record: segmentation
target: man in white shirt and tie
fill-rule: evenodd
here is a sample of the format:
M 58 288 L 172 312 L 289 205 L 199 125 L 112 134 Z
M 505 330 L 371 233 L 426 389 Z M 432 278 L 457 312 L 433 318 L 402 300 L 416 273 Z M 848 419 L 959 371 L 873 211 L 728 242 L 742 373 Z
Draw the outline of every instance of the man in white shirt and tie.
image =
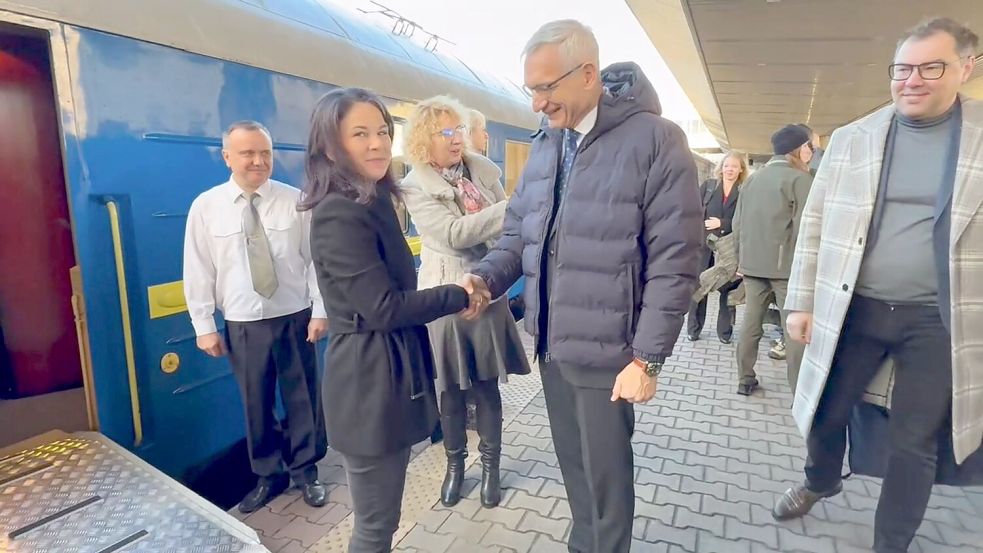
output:
M 238 505 L 243 513 L 255 511 L 288 488 L 291 477 L 300 488 L 305 502 L 318 508 L 326 503 L 326 490 L 317 480 L 316 462 L 325 456 L 327 446 L 317 383 L 315 342 L 326 334 L 327 319 L 313 270 L 309 244 L 310 214 L 296 209 L 300 191 L 271 179 L 273 150 L 270 132 L 258 122 L 243 121 L 232 124 L 223 135 L 223 158 L 233 174 L 229 180 L 204 192 L 192 203 L 187 220 L 184 255 L 184 290 L 199 349 L 216 358 L 227 353 L 241 390 L 247 422 L 247 441 L 252 471 L 260 478 L 256 486 Z M 278 381 L 287 418 L 283 437 L 275 412 L 275 393 Z M 218 309 L 226 321 L 224 336 L 218 333 L 214 316 Z

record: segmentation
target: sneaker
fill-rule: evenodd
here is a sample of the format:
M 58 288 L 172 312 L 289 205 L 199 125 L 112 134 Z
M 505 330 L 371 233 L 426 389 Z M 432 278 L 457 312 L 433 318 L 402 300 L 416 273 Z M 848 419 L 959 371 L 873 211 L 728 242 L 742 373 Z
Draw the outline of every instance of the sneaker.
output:
M 774 344 L 768 353 L 768 357 L 775 360 L 786 360 L 786 348 L 784 340 L 777 340 Z
M 790 488 L 780 497 L 773 508 L 772 515 L 776 520 L 783 521 L 801 517 L 808 513 L 819 500 L 837 495 L 842 491 L 842 482 L 838 482 L 834 487 L 824 492 L 814 492 L 808 489 L 804 484 Z

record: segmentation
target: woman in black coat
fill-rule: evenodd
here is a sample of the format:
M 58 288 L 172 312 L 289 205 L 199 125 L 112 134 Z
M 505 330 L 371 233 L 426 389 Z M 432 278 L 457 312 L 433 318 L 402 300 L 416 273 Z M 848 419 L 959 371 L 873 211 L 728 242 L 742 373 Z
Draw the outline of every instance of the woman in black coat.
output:
M 456 283 L 418 291 L 414 260 L 402 234 L 391 199 L 395 189 L 390 171 L 393 119 L 376 95 L 361 89 L 338 89 L 324 96 L 315 107 L 307 153 L 307 183 L 300 209 L 312 209 L 311 248 L 319 286 L 329 319 L 329 343 L 322 389 L 327 434 L 331 446 L 342 454 L 352 497 L 355 525 L 349 548 L 350 553 L 388 553 L 399 521 L 400 506 L 411 445 L 429 437 L 438 419 L 433 380 L 433 363 L 425 324 L 442 316 L 462 312 L 469 307 L 469 291 Z M 471 301 L 476 305 L 486 299 L 476 295 Z
M 705 214 L 705 228 L 707 235 L 726 236 L 732 232 L 732 221 L 736 209 L 739 193 L 739 187 L 747 176 L 747 167 L 742 154 L 735 152 L 730 152 L 722 159 L 715 172 L 715 177 L 704 182 L 700 188 Z M 719 288 L 720 296 L 717 323 L 717 336 L 722 343 L 731 343 L 735 310 L 727 306 L 728 295 L 737 285 L 736 281 Z M 707 300 L 705 296 L 701 301 L 692 303 L 687 319 L 687 329 L 689 341 L 695 341 L 699 339 L 705 320 Z M 714 262 L 713 252 L 705 244 L 703 249 L 701 270 L 705 270 L 713 266 Z

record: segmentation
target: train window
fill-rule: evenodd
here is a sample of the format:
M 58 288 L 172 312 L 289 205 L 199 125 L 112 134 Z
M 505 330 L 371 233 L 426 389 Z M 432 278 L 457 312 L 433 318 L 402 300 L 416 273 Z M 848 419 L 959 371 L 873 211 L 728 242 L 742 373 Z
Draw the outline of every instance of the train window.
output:
M 398 120 L 394 120 L 394 130 L 392 144 L 392 161 L 391 170 L 395 180 L 398 184 L 405 177 L 408 172 L 408 168 L 403 155 L 403 136 L 405 123 Z M 403 203 L 397 199 L 393 198 L 397 216 L 401 229 L 404 235 L 409 232 L 409 216 L 408 211 Z
M 505 192 L 507 196 L 511 196 L 514 191 L 524 167 L 529 157 L 531 147 L 529 143 L 506 140 L 505 149 Z
M 392 139 L 392 169 L 394 178 L 398 182 L 402 180 L 408 172 L 408 168 L 403 153 L 403 143 L 405 123 L 396 119 L 394 122 L 394 131 Z

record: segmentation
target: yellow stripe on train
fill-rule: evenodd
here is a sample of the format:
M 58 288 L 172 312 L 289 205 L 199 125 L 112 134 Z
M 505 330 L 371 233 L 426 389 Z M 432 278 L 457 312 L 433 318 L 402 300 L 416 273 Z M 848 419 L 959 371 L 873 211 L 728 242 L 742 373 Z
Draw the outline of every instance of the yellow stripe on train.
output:
M 186 301 L 183 292 L 183 280 L 179 280 L 147 287 L 147 294 L 149 309 L 149 319 L 156 319 L 187 312 Z M 420 236 L 406 237 L 407 244 L 414 256 L 419 256 L 422 245 Z

